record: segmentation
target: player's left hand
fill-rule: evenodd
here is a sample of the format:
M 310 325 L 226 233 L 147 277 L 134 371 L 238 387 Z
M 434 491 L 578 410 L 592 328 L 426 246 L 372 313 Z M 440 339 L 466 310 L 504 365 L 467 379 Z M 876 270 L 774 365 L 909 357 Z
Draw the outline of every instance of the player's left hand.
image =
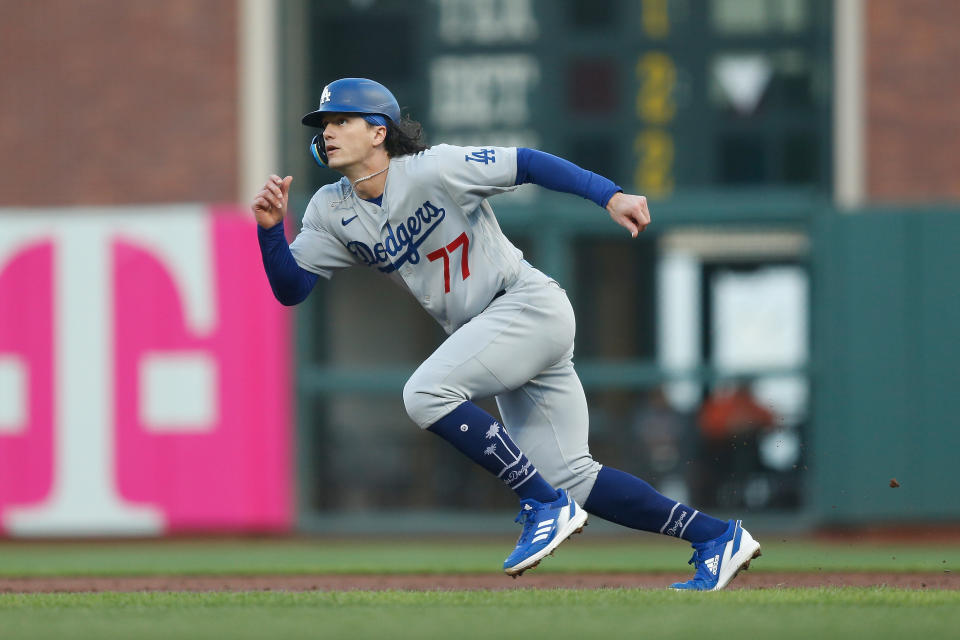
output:
M 646 197 L 618 192 L 611 197 L 607 204 L 606 209 L 614 221 L 628 230 L 634 238 L 650 224 L 650 215 Z

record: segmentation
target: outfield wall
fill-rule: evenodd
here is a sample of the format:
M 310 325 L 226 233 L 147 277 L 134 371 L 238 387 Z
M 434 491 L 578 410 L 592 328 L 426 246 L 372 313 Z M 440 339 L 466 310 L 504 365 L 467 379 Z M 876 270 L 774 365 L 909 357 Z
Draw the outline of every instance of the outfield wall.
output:
M 398 434 L 378 423 L 354 453 L 324 436 L 324 412 L 311 412 L 294 445 L 292 405 L 296 387 L 303 410 L 315 411 L 305 391 L 318 383 L 307 368 L 296 386 L 293 379 L 291 313 L 273 300 L 261 267 L 251 219 L 230 207 L 180 206 L 1 211 L 0 223 L 0 533 L 13 536 L 148 535 L 195 531 L 282 531 L 337 522 L 342 530 L 371 528 L 361 523 L 379 510 L 358 508 L 354 521 L 311 502 L 302 476 L 316 472 L 328 455 L 358 455 L 355 479 L 371 474 Z M 950 478 L 951 460 L 960 446 L 960 424 L 952 402 L 954 384 L 960 379 L 960 300 L 955 291 L 959 265 L 960 215 L 952 209 L 875 210 L 844 214 L 823 206 L 788 221 L 795 230 L 809 220 L 812 347 L 808 371 L 812 399 L 810 424 L 804 439 L 803 504 L 780 520 L 780 526 L 957 521 L 960 509 Z M 366 372 L 328 366 L 329 387 L 314 389 L 332 401 L 361 392 L 396 397 L 409 364 Z M 616 368 L 583 367 L 582 376 L 589 389 L 643 390 L 674 378 L 655 364 Z M 664 206 L 659 221 L 666 229 L 702 225 L 700 216 L 686 219 L 683 208 Z M 553 212 L 554 247 L 573 242 L 582 229 Z M 382 403 L 357 406 L 351 420 L 358 424 L 382 414 Z M 418 519 L 416 508 L 401 521 L 405 531 L 429 528 L 438 520 Z M 340 492 L 347 484 L 335 478 L 317 486 L 319 492 Z M 707 383 L 719 374 L 709 368 L 692 372 Z M 432 467 L 429 483 L 441 482 L 447 470 Z M 299 504 L 294 508 L 294 481 L 301 477 Z M 329 303 L 348 308 L 351 300 L 340 297 Z M 472 517 L 500 512 L 488 505 Z M 430 320 L 417 316 L 415 325 L 427 327 Z M 442 448 L 439 459 L 458 461 Z M 451 473 L 469 474 L 465 464 Z M 399 408 L 391 420 L 404 421 Z
M 960 445 L 960 423 L 955 392 L 960 379 L 960 251 L 960 212 L 953 208 L 932 209 L 886 208 L 850 214 L 833 214 L 818 220 L 815 251 L 814 427 L 811 437 L 810 507 L 818 522 L 835 523 L 938 521 L 960 519 L 960 499 L 956 493 L 955 461 Z

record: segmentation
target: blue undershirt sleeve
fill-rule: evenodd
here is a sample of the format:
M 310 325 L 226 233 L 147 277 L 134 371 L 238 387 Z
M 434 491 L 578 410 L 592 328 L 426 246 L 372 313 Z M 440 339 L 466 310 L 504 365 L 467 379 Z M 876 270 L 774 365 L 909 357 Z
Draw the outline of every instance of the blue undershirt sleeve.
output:
M 284 233 L 282 222 L 269 229 L 264 229 L 258 225 L 257 234 L 265 271 L 276 299 L 286 306 L 296 305 L 306 299 L 318 280 L 319 276 L 299 266 L 292 255 Z
M 532 183 L 556 191 L 577 194 L 596 203 L 604 208 L 611 197 L 623 189 L 607 178 L 581 168 L 569 161 L 541 151 L 527 148 L 517 148 L 517 171 L 516 184 Z

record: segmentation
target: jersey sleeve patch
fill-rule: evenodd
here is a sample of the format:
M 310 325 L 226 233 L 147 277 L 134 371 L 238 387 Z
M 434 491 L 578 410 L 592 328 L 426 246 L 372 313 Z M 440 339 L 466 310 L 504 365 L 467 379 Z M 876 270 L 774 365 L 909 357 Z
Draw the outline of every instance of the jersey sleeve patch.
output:
M 494 195 L 514 190 L 517 168 L 515 148 L 487 146 L 483 147 L 459 147 L 441 144 L 438 149 L 439 155 L 439 172 L 444 185 L 450 196 L 466 210 L 471 211 L 480 205 L 483 200 Z

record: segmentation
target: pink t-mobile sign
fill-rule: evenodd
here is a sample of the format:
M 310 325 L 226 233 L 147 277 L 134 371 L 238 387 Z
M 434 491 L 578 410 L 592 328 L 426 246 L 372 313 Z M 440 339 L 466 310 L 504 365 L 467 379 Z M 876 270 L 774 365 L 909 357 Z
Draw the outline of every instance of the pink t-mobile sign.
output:
M 283 530 L 292 524 L 290 449 L 291 431 L 288 312 L 273 300 L 261 268 L 252 220 L 241 214 L 193 206 L 77 211 L 60 215 L 37 212 L 10 212 L 0 218 L 0 533 L 19 536 L 144 535 L 193 530 Z

